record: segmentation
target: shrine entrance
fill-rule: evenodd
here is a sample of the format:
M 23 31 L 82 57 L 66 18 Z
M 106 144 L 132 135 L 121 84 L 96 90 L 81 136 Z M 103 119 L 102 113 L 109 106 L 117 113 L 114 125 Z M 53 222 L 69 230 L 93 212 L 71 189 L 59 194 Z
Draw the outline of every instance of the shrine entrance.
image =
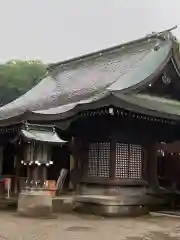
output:
M 158 177 L 159 185 L 165 188 L 170 191 L 174 192 L 175 193 L 179 193 L 179 197 L 180 195 L 180 141 L 175 141 L 177 142 L 167 143 L 162 143 L 158 144 L 157 155 L 157 173 Z

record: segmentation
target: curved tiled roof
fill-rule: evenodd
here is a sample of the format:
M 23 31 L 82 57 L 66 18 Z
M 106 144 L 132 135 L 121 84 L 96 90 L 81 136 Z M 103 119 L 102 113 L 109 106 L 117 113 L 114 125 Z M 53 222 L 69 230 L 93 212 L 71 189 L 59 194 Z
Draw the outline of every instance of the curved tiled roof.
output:
M 171 56 L 173 41 L 172 35 L 168 32 L 158 34 L 153 34 L 142 39 L 133 42 L 118 46 L 64 62 L 49 66 L 50 76 L 46 77 L 35 87 L 14 101 L 0 108 L 0 120 L 6 120 L 17 117 L 26 112 L 31 112 L 35 115 L 40 116 L 59 114 L 68 112 L 73 109 L 78 105 L 86 104 L 101 99 L 110 94 L 117 91 L 124 92 L 131 92 L 133 91 L 143 84 L 147 83 L 159 70 L 163 68 Z

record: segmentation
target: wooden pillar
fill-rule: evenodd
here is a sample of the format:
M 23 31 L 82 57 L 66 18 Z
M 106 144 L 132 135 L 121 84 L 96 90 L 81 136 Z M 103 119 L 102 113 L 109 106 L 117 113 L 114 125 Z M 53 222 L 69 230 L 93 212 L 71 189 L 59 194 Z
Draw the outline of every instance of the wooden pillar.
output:
M 70 160 L 72 165 L 71 166 L 73 167 L 70 172 L 70 187 L 73 189 L 75 189 L 77 186 L 81 176 L 83 170 L 82 167 L 81 160 L 82 155 L 83 157 L 83 153 L 82 151 L 81 153 L 81 157 L 80 156 L 80 144 L 78 139 L 77 138 L 73 138 L 71 147 L 72 153 Z M 83 148 L 82 150 L 83 152 Z
M 41 185 L 43 186 L 45 182 L 47 179 L 47 167 L 48 166 L 44 165 L 42 167 L 42 180 Z
M 31 182 L 32 178 L 31 180 L 32 174 L 31 175 L 32 168 L 31 170 L 32 167 L 28 165 L 26 166 L 27 172 L 27 185 L 30 186 Z
M 0 174 L 2 174 L 2 169 L 3 171 L 2 167 L 3 163 L 3 155 L 4 147 L 2 146 L 0 146 Z
M 150 187 L 155 188 L 159 187 L 159 185 L 157 173 L 157 146 L 155 141 L 154 141 L 150 143 L 149 142 L 149 146 L 147 150 L 147 157 L 146 172 L 147 180 L 149 184 Z
M 16 161 L 15 168 L 15 189 L 14 190 L 16 195 L 20 190 L 20 184 L 19 180 L 20 170 L 21 165 L 20 160 L 19 152 L 17 152 L 17 155 L 15 157 L 15 163 Z
M 39 167 L 37 166 L 35 166 L 32 173 L 32 178 L 33 186 L 36 187 L 37 185 L 37 183 L 39 179 L 38 180 L 39 172 Z

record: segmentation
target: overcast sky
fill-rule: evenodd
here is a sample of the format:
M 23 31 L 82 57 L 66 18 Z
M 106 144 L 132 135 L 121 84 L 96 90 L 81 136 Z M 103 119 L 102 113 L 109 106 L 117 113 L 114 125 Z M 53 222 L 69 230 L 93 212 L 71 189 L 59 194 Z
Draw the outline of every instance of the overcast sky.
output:
M 39 59 L 46 63 L 59 61 L 103 48 L 122 43 L 145 35 L 153 31 L 159 31 L 180 24 L 180 0 L 89 0 L 0 0 L 0 63 L 12 59 Z M 173 32 L 180 40 L 180 28 Z

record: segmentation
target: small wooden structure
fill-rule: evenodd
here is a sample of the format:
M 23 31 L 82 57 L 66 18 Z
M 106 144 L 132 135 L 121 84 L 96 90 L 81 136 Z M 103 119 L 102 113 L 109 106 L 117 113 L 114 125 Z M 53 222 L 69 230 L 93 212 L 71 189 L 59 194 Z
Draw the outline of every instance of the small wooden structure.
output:
M 23 123 L 40 125 L 55 124 L 57 134 L 69 141 L 67 153 L 70 157 L 70 176 L 71 188 L 76 189 L 76 200 L 86 210 L 88 205 L 93 212 L 111 215 L 136 215 L 148 212 L 151 205 L 169 201 L 174 196 L 179 197 L 177 188 L 168 189 L 171 194 L 167 194 L 167 186 L 162 187 L 161 175 L 159 166 L 160 162 L 171 161 L 175 164 L 170 155 L 161 156 L 162 150 L 160 146 L 162 142 L 168 144 L 180 140 L 180 61 L 179 44 L 169 30 L 151 34 L 141 39 L 66 61 L 51 65 L 47 68 L 49 74 L 34 88 L 18 99 L 0 109 L 1 139 L 2 144 L 9 143 L 10 139 L 21 131 Z M 179 169 L 180 161 L 177 155 L 176 169 Z M 166 164 L 166 172 L 170 172 L 170 167 Z M 169 177 L 169 181 L 173 184 L 173 179 Z M 176 186 L 180 183 L 178 178 Z
M 21 123 L 17 132 L 13 133 L 13 125 L 11 129 L 12 133 L 9 142 L 4 145 L 4 153 L 2 154 L 1 165 L 2 163 L 1 174 L 4 181 L 0 186 L 4 188 L 5 196 L 8 198 L 13 197 L 18 195 L 21 190 L 32 188 L 44 188 L 49 191 L 55 196 L 57 189 L 52 189 L 52 186 L 49 186 L 52 181 L 56 184 L 57 178 L 49 180 L 48 175 L 48 170 L 53 164 L 52 158 L 54 147 L 62 148 L 66 141 L 62 140 L 57 134 L 54 126 L 40 126 L 32 124 L 28 124 L 26 123 Z M 1 137 L 3 137 L 4 133 L 1 133 Z M 3 196 L 3 192 L 1 192 L 1 196 Z M 11 153 L 11 148 L 13 150 Z

